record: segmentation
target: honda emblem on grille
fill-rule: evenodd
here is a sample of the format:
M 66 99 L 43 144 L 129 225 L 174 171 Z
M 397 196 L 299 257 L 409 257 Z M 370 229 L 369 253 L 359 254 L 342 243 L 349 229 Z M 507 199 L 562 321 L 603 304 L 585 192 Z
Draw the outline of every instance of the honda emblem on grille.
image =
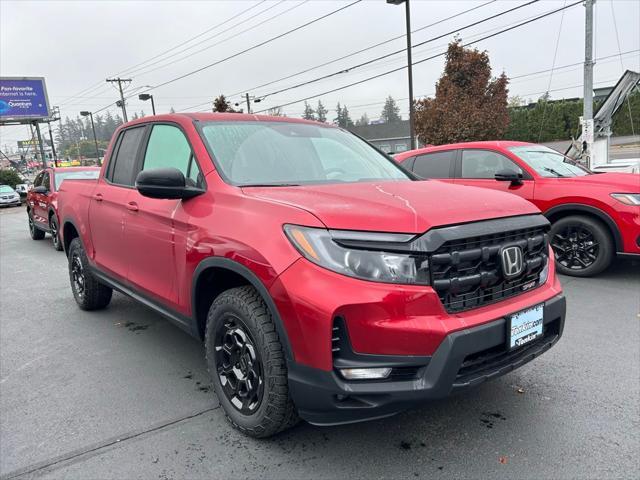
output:
M 514 278 L 522 274 L 524 269 L 523 254 L 522 249 L 518 246 L 509 246 L 502 249 L 500 253 L 502 265 L 503 274 L 506 279 Z

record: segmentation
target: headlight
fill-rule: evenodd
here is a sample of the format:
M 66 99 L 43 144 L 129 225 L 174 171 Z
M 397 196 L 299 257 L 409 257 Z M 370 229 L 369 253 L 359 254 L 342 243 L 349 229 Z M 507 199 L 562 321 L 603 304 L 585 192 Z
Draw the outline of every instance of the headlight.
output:
M 394 245 L 399 245 L 412 239 L 414 235 L 330 230 L 292 225 L 285 225 L 284 230 L 288 238 L 300 253 L 310 261 L 320 266 L 341 274 L 366 280 L 389 283 L 413 284 L 428 285 L 430 280 L 428 259 L 426 255 L 394 252 Z
M 626 205 L 633 206 L 640 206 L 640 194 L 622 193 L 612 193 L 611 196 L 622 203 Z

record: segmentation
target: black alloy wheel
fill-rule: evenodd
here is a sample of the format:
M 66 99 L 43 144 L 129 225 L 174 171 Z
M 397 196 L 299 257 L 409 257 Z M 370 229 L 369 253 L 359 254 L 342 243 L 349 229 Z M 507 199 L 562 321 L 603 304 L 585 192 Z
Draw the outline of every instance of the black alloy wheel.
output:
M 568 216 L 553 223 L 550 233 L 551 245 L 554 251 L 557 269 L 562 274 L 581 277 L 587 277 L 595 275 L 607 268 L 612 262 L 615 251 L 612 238 L 606 227 L 598 220 L 585 216 Z
M 218 377 L 226 398 L 239 412 L 245 415 L 251 415 L 258 409 L 262 401 L 264 390 L 264 382 L 262 362 L 254 341 L 245 325 L 237 316 L 228 312 L 220 323 L 215 336 L 215 352 Z
M 552 240 L 552 246 L 556 252 L 556 261 L 568 269 L 576 269 L 581 270 L 591 267 L 596 261 L 599 253 L 600 247 L 592 232 L 584 226 L 579 225 L 577 226 L 568 226 L 561 231 L 556 233 Z
M 80 256 L 79 252 L 74 252 L 71 261 L 71 277 L 73 289 L 80 301 L 84 300 L 85 290 L 85 285 L 86 281 L 84 269 Z
M 37 227 L 33 219 L 32 213 L 28 210 L 28 221 L 29 231 L 30 235 L 33 240 L 40 240 L 44 238 L 45 236 L 45 232 Z
M 63 249 L 62 245 L 60 241 L 58 225 L 55 215 L 52 215 L 50 219 L 49 225 L 53 243 L 55 250 L 60 251 Z

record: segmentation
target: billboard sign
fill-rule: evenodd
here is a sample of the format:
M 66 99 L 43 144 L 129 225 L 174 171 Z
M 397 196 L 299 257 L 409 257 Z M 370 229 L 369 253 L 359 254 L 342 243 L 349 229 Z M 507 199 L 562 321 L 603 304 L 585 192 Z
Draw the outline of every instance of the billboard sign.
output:
M 39 149 L 39 144 L 37 140 L 17 140 L 17 145 L 19 149 L 27 149 L 31 148 L 35 149 Z M 44 142 L 46 146 L 51 147 L 51 141 L 49 140 L 44 139 Z
M 50 117 L 50 112 L 45 82 L 44 77 L 0 77 L 0 123 L 7 121 L 36 120 Z

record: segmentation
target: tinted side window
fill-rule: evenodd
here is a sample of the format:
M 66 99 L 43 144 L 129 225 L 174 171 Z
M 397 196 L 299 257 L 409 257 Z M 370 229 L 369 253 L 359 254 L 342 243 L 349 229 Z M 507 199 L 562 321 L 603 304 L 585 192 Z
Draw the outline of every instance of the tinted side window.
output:
M 117 154 L 113 159 L 114 164 L 111 168 L 111 178 L 112 182 L 121 185 L 133 186 L 133 177 L 138 149 L 145 130 L 144 126 L 126 130 L 121 134 L 122 136 Z
M 522 169 L 502 154 L 496 152 L 485 150 L 464 150 L 462 153 L 462 165 L 461 178 L 474 179 L 494 179 L 495 175 L 498 171 L 507 169 L 522 173 Z
M 42 182 L 41 185 L 45 187 L 48 190 L 50 190 L 50 174 L 48 171 L 44 171 L 46 172 L 43 172 Z
M 190 179 L 196 184 L 200 184 L 200 171 L 192 153 L 191 148 L 185 136 L 181 130 L 175 126 L 159 124 L 160 125 L 154 125 L 147 146 L 142 170 L 171 167 L 178 169 L 184 174 L 185 178 Z
M 415 174 L 423 178 L 452 178 L 452 167 L 454 163 L 456 153 L 455 149 L 450 151 L 435 152 L 416 157 L 413 169 Z
M 44 172 L 40 172 L 36 177 L 34 180 L 33 185 L 33 187 L 36 187 L 41 185 Z

